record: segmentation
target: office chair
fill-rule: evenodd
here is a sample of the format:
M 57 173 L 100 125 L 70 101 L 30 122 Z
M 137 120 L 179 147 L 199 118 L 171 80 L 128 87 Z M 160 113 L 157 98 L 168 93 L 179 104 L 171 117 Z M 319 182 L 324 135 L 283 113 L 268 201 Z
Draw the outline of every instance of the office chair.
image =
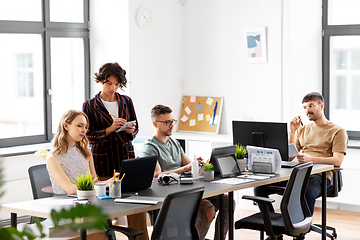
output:
M 163 203 L 153 228 L 151 240 L 165 240 L 169 239 L 180 240 L 200 240 L 195 224 L 197 214 L 204 190 L 204 187 L 201 187 L 192 189 L 174 193 L 167 195 Z M 123 232 L 124 228 L 122 227 L 112 225 L 107 228 L 116 231 Z M 132 234 L 125 233 L 129 239 L 133 240 L 137 236 L 129 236 Z M 125 228 L 127 231 L 129 228 Z
M 49 175 L 46 166 L 46 164 L 41 164 L 39 165 L 31 166 L 28 170 L 33 196 L 34 199 L 37 199 L 49 197 L 53 196 L 53 193 L 49 193 L 45 192 L 42 191 L 42 188 L 46 187 L 51 186 L 51 183 Z M 33 217 L 31 217 L 30 223 L 33 223 Z
M 334 167 L 333 171 L 332 169 L 333 175 L 330 187 L 327 190 L 327 197 L 337 197 L 339 192 L 342 190 L 343 183 L 342 178 L 342 174 L 341 172 L 342 168 Z M 326 236 L 332 240 L 336 239 L 337 237 L 337 233 L 335 228 L 330 226 L 326 226 L 326 229 L 332 231 L 331 233 L 327 232 Z M 312 224 L 310 230 L 313 231 L 317 232 L 321 234 L 322 232 L 321 224 Z M 317 197 L 318 198 L 322 196 L 321 192 Z
M 332 169 L 333 175 L 330 186 L 327 190 L 327 197 L 337 197 L 339 192 L 342 190 L 343 183 L 341 170 L 343 169 L 335 166 L 333 170 Z M 336 228 L 330 226 L 326 226 L 327 231 L 328 230 L 332 232 L 326 232 L 326 236 L 332 240 L 337 239 L 337 235 Z M 310 230 L 321 234 L 322 233 L 322 229 L 321 224 L 311 224 Z M 275 186 L 270 186 L 270 188 L 275 189 L 279 195 L 283 195 L 284 189 L 283 187 Z M 322 196 L 322 192 L 316 197 L 318 198 Z M 326 211 L 326 209 L 322 209 L 322 211 Z
M 305 197 L 305 193 L 308 185 L 309 179 L 313 164 L 312 162 L 300 164 L 293 169 L 284 192 L 280 208 L 282 213 L 269 212 L 269 205 L 276 200 L 262 197 L 250 196 L 244 196 L 241 198 L 255 201 L 259 205 L 261 212 L 249 216 L 235 222 L 235 229 L 249 229 L 265 232 L 271 240 L 282 239 L 283 234 L 293 237 L 296 236 L 304 236 L 309 231 L 312 219 Z M 263 239 L 262 234 L 260 239 Z

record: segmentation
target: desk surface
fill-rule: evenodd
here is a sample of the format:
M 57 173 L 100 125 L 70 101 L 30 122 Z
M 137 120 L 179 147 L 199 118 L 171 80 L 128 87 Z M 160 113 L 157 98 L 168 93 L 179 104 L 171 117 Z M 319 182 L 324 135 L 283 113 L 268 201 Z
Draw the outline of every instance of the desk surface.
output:
M 164 197 L 168 194 L 196 187 L 201 186 L 205 186 L 204 198 L 222 194 L 227 192 L 231 192 L 247 188 L 283 181 L 288 179 L 292 170 L 291 168 L 281 168 L 281 172 L 274 177 L 268 179 L 249 182 L 237 185 L 223 184 L 219 184 L 208 182 L 201 180 L 195 180 L 193 184 L 176 184 L 164 186 L 154 181 L 151 188 L 144 190 L 138 192 L 139 196 L 160 197 Z M 2 210 L 14 213 L 46 218 L 50 218 L 51 209 L 54 209 L 58 211 L 63 208 L 69 208 L 73 205 L 61 205 L 58 200 L 70 198 L 66 196 L 61 196 L 59 197 L 54 197 L 8 204 L 2 205 Z M 101 207 L 104 213 L 108 215 L 112 218 L 158 209 L 161 207 L 161 203 L 155 205 L 115 203 L 113 199 L 97 200 L 95 200 L 95 205 Z M 320 173 L 326 171 L 332 170 L 334 166 L 330 165 L 316 164 L 313 167 L 312 174 Z

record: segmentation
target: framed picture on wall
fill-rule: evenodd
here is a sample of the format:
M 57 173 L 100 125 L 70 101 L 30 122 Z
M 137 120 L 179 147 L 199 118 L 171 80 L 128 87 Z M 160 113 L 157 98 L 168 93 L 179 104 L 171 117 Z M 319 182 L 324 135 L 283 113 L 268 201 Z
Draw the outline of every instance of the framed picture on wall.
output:
M 245 62 L 248 63 L 263 63 L 267 62 L 267 47 L 266 28 L 265 26 L 261 26 L 259 27 L 248 27 L 244 28 L 245 44 Z

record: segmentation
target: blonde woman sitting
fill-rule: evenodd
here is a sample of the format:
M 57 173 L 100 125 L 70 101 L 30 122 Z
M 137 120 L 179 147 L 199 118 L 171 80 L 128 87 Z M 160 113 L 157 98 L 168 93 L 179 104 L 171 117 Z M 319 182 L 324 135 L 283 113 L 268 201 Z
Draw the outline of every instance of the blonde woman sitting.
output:
M 49 174 L 53 189 L 54 195 L 73 194 L 77 192 L 77 186 L 72 181 L 80 174 L 84 174 L 89 171 L 95 179 L 97 176 L 91 151 L 89 149 L 89 142 L 86 136 L 86 132 L 89 124 L 88 119 L 86 114 L 80 111 L 74 110 L 69 110 L 64 113 L 61 119 L 55 136 L 53 140 L 53 148 L 48 155 L 46 159 L 46 164 Z M 107 233 L 110 234 L 109 239 L 116 239 L 114 232 L 112 231 Z M 110 178 L 104 182 L 107 184 L 114 180 Z M 147 229 L 138 229 L 147 234 Z M 131 216 L 136 219 L 136 214 Z M 141 216 L 137 219 L 143 219 L 142 215 Z M 115 175 L 118 177 L 119 173 Z M 128 220 L 129 224 L 132 222 Z

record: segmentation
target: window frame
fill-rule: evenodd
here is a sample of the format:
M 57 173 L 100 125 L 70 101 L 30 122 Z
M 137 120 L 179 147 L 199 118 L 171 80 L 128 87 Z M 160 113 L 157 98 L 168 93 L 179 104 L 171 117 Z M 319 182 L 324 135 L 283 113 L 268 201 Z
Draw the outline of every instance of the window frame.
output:
M 323 48 L 322 53 L 322 91 L 324 99 L 326 103 L 325 105 L 324 112 L 325 116 L 329 119 L 331 106 L 330 105 L 330 41 L 331 37 L 336 36 L 349 36 L 356 35 L 360 36 L 360 24 L 344 25 L 328 25 L 328 10 L 329 6 L 328 1 L 330 0 L 323 0 L 322 25 L 323 33 L 322 44 Z M 351 131 L 347 130 L 348 135 L 349 139 L 354 140 L 360 140 L 360 131 Z
M 48 94 L 51 89 L 51 70 L 50 47 L 50 37 L 72 37 L 83 38 L 84 42 L 84 78 L 85 94 L 84 99 L 88 99 L 90 96 L 90 53 L 89 30 L 89 1 L 83 0 L 84 12 L 84 19 L 83 23 L 66 23 L 50 22 L 49 1 L 51 0 L 42 0 L 42 22 L 24 21 L 14 21 L 0 20 L 0 33 L 13 34 L 40 34 L 42 38 L 43 56 L 43 91 L 44 106 L 42 106 L 44 110 L 44 134 L 0 139 L 0 148 L 12 147 L 17 146 L 43 143 L 47 143 L 53 138 L 52 129 L 52 114 L 51 96 Z

